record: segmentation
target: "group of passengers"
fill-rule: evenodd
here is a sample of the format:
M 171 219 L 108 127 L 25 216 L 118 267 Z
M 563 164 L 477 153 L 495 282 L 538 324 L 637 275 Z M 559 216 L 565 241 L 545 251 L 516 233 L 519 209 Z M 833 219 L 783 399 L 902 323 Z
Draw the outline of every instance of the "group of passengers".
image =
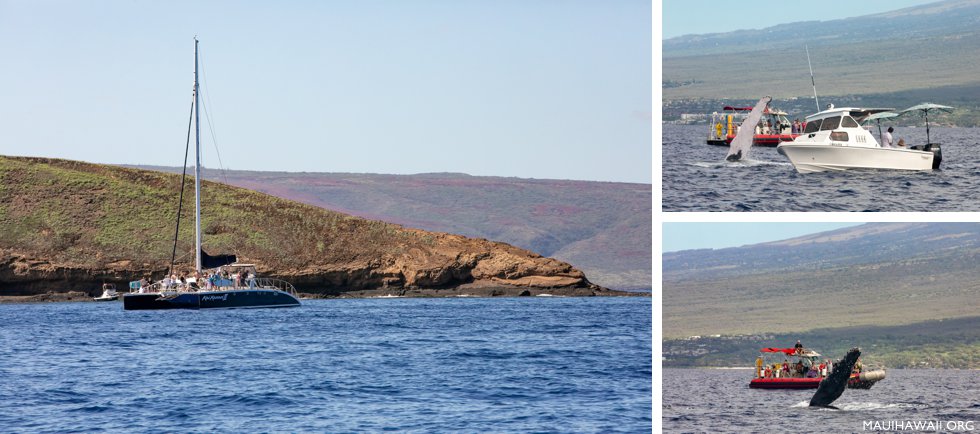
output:
M 815 366 L 812 359 L 807 357 L 803 357 L 807 351 L 803 346 L 799 339 L 793 349 L 793 355 L 802 357 L 794 364 L 785 359 L 783 363 L 775 363 L 767 365 L 763 367 L 764 360 L 760 355 L 756 362 L 756 375 L 760 378 L 822 378 L 827 376 L 833 369 L 833 365 L 830 360 L 826 360 Z
M 792 124 L 791 129 L 792 134 L 802 134 L 804 130 L 806 125 L 806 121 L 801 121 L 797 118 L 796 120 L 795 118 Z
M 798 340 L 793 349 L 792 355 L 801 357 L 796 363 L 790 363 L 787 358 L 781 363 L 775 363 L 763 366 L 764 362 L 763 357 L 758 357 L 756 364 L 756 377 L 770 379 L 777 378 L 821 378 L 825 377 L 831 373 L 835 367 L 835 363 L 827 359 L 815 366 L 813 358 L 806 357 L 807 351 L 799 340 Z M 852 373 L 861 373 L 863 370 L 863 365 L 859 357 L 852 369 Z
M 789 362 L 788 360 L 784 360 L 784 362 L 767 365 L 764 370 L 761 370 L 759 374 L 760 378 L 819 378 L 826 377 L 828 372 L 832 371 L 833 367 L 832 363 L 828 360 L 822 362 L 818 365 L 812 365 L 808 359 L 806 364 L 803 360 L 798 361 L 794 364 Z
M 775 134 L 785 134 L 785 130 L 787 129 L 788 125 L 778 122 L 774 126 L 771 120 L 766 120 L 764 121 L 760 121 L 756 128 L 755 133 L 764 135 Z
M 248 270 L 242 269 L 235 272 L 227 270 L 222 267 L 216 273 L 209 273 L 205 276 L 207 288 L 209 290 L 216 287 L 226 287 L 230 286 L 236 289 L 241 288 L 254 288 L 256 276 L 253 270 Z
M 236 289 L 243 288 L 254 288 L 256 284 L 256 277 L 254 271 L 242 269 L 235 272 L 227 270 L 223 267 L 214 272 L 207 271 L 203 273 L 195 271 L 193 275 L 193 280 L 183 273 L 175 273 L 165 276 L 160 283 L 160 291 L 195 291 L 203 288 L 200 282 L 204 282 L 203 289 L 208 290 L 231 287 Z M 151 292 L 149 279 L 145 277 L 139 281 L 139 293 Z

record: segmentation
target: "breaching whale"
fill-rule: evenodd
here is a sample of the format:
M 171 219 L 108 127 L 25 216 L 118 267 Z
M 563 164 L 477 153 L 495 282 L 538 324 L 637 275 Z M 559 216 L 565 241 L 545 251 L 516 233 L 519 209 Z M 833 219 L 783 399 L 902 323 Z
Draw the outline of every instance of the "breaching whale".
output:
M 809 405 L 818 407 L 837 408 L 829 405 L 841 396 L 847 386 L 850 377 L 854 366 L 861 353 L 859 348 L 852 348 L 844 357 L 836 363 L 832 372 L 825 378 L 820 383 L 816 392 L 811 399 Z
M 732 162 L 741 160 L 748 157 L 748 150 L 752 145 L 755 132 L 755 128 L 763 115 L 765 110 L 772 98 L 769 96 L 765 96 L 758 101 L 751 112 L 741 124 L 744 128 L 739 128 L 734 138 L 730 144 L 730 148 L 725 160 Z

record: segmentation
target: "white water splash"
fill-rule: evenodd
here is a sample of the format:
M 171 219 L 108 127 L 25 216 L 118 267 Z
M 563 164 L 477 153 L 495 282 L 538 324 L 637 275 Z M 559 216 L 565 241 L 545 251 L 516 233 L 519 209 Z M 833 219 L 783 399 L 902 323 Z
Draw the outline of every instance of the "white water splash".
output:
M 902 409 L 907 409 L 924 408 L 928 406 L 914 404 L 900 403 L 887 403 L 865 402 L 850 402 L 846 403 L 837 402 L 830 404 L 837 408 L 836 410 L 831 408 L 819 407 L 814 408 L 818 410 L 841 411 L 862 411 L 879 410 Z M 809 407 L 809 401 L 802 401 L 792 405 L 790 408 L 802 408 Z
M 888 404 L 884 403 L 868 402 L 854 402 L 850 403 L 841 403 L 836 406 L 841 410 L 850 411 L 864 411 L 871 410 L 894 409 L 924 408 L 927 407 L 923 405 L 900 403 L 892 403 Z

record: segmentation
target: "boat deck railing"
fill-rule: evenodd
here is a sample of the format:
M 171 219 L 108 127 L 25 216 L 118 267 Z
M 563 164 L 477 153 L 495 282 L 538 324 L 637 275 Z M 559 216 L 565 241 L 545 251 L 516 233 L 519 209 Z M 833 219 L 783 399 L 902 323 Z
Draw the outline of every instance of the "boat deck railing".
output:
M 290 294 L 298 298 L 296 288 L 288 282 L 283 280 L 271 278 L 255 278 L 253 279 L 247 279 L 240 285 L 213 286 L 211 290 L 238 290 L 261 289 L 276 289 Z M 195 292 L 207 290 L 199 287 L 194 284 L 171 284 L 165 287 L 162 281 L 158 281 L 144 287 L 144 292 L 149 293 L 180 292 Z M 130 292 L 138 292 L 131 289 Z
M 246 286 L 238 288 L 241 289 L 250 289 L 248 280 L 254 280 L 253 288 L 276 289 L 290 294 L 297 297 L 299 297 L 294 287 L 290 283 L 283 280 L 270 278 L 256 278 L 252 279 L 246 279 Z

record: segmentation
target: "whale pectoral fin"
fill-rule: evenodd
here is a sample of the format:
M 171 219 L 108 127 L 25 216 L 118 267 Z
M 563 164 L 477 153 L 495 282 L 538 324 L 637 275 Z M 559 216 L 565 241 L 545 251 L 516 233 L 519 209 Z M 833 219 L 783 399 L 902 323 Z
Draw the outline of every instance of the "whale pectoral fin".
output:
M 860 351 L 857 347 L 847 353 L 844 358 L 839 361 L 833 371 L 825 378 L 820 383 L 817 390 L 811 399 L 809 405 L 819 407 L 830 407 L 830 404 L 840 397 L 846 388 L 850 375 L 857 360 L 860 355 Z

